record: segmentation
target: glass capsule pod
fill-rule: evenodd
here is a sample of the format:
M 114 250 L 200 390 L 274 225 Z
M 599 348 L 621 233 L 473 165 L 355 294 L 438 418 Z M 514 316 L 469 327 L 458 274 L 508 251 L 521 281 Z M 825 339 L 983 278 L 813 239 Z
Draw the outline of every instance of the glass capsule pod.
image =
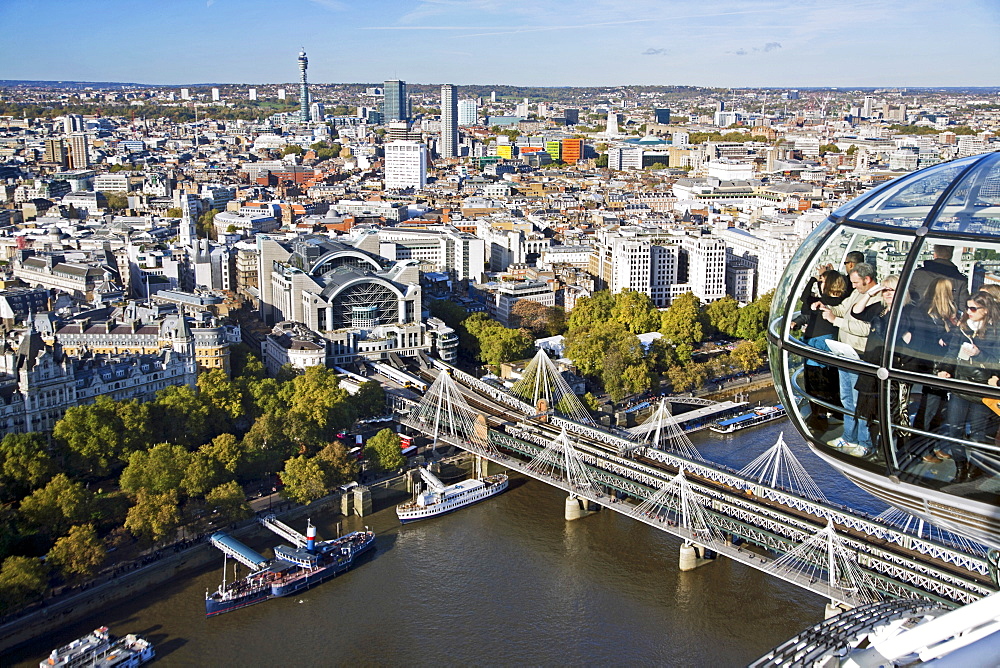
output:
M 834 211 L 802 244 L 785 271 L 773 298 L 768 334 L 769 356 L 777 391 L 794 425 L 817 454 L 864 490 L 922 519 L 993 547 L 1000 546 L 1000 198 L 1000 152 L 940 163 L 881 185 Z

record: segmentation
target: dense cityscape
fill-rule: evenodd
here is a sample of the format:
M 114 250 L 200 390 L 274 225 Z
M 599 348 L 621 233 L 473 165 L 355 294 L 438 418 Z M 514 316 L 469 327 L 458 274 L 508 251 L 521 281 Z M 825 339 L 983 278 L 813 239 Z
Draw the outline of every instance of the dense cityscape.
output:
M 980 88 L 702 88 L 690 86 L 559 88 L 415 83 L 398 80 L 360 84 L 310 84 L 305 50 L 287 63 L 296 83 L 259 85 L 0 81 L 0 319 L 0 502 L 0 613 L 10 618 L 168 544 L 176 547 L 210 526 L 241 522 L 260 510 L 249 501 L 280 486 L 283 503 L 307 504 L 356 481 L 370 481 L 407 465 L 394 430 L 371 430 L 359 455 L 348 436 L 401 405 L 418 400 L 420 388 L 391 373 L 435 358 L 502 386 L 516 381 L 537 349 L 547 350 L 589 411 L 613 427 L 620 411 L 655 393 L 701 393 L 764 369 L 767 314 L 780 279 L 803 241 L 839 206 L 878 185 L 930 165 L 1000 150 L 1000 90 Z M 970 273 L 975 259 L 971 248 L 954 263 Z

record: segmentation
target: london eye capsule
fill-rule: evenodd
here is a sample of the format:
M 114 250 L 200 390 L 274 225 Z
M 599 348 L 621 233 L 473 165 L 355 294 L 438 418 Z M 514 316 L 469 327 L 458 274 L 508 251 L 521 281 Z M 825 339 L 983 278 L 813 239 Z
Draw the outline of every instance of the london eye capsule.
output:
M 768 333 L 772 370 L 779 396 L 794 424 L 817 454 L 864 490 L 922 519 L 996 548 L 1000 545 L 1000 274 L 1000 152 L 940 163 L 881 185 L 836 210 L 812 232 L 793 257 L 774 295 Z

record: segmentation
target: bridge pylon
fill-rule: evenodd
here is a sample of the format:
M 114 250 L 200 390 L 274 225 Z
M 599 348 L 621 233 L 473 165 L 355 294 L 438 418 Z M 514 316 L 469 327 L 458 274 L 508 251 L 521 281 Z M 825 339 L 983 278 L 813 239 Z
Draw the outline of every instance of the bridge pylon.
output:
M 636 507 L 634 513 L 665 524 L 681 527 L 690 538 L 685 537 L 687 542 L 723 541 L 722 532 L 713 522 L 705 507 L 707 499 L 695 491 L 681 468 L 678 473 Z
M 406 420 L 434 438 L 432 448 L 435 452 L 439 437 L 446 435 L 484 449 L 490 449 L 487 437 L 487 431 L 484 427 L 482 417 L 470 408 L 456 383 L 448 373 L 441 372 L 416 406 L 412 408 Z
M 704 459 L 672 415 L 670 408 L 670 401 L 664 398 L 660 402 L 653 414 L 641 424 L 628 430 L 642 443 L 639 447 L 647 447 L 667 452 L 675 453 L 692 460 L 699 461 L 704 461 Z
M 784 441 L 782 431 L 775 444 L 740 470 L 739 474 L 775 489 L 785 489 L 806 498 L 826 502 L 826 497 L 805 468 L 798 460 Z
M 559 436 L 542 450 L 526 465 L 526 469 L 543 477 L 551 478 L 565 483 L 572 489 L 584 493 L 600 493 L 600 487 L 593 478 L 588 467 L 584 465 L 577 451 L 574 447 L 564 427 Z
M 833 520 L 828 520 L 827 525 L 794 548 L 767 565 L 764 569 L 776 575 L 793 572 L 814 582 L 826 582 L 833 606 L 853 607 L 883 600 L 874 580 L 859 566 L 855 552 L 847 547 L 844 540 L 838 535 Z
M 548 407 L 575 421 L 594 426 L 594 420 L 564 379 L 544 349 L 539 349 L 536 355 L 523 371 L 522 376 L 510 389 L 511 394 L 535 406 L 539 405 L 540 400 L 544 400 Z

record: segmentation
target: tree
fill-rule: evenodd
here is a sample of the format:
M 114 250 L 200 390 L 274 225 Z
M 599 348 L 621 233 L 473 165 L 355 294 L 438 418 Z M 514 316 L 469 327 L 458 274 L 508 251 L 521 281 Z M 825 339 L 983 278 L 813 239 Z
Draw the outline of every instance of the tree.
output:
M 821 155 L 827 153 L 839 153 L 840 151 L 839 147 L 835 144 L 824 144 L 819 147 L 819 151 Z
M 109 192 L 105 194 L 108 209 L 115 211 L 120 211 L 126 209 L 128 205 L 127 194 L 120 192 Z
M 155 543 L 173 534 L 180 525 L 181 516 L 178 506 L 178 491 L 174 489 L 163 493 L 158 494 L 143 490 L 138 491 L 135 505 L 128 511 L 124 525 L 134 535 L 145 538 Z
M 289 144 L 282 148 L 281 156 L 286 156 L 290 154 L 300 155 L 305 151 L 302 147 L 296 144 Z
M 214 219 L 217 212 L 213 209 L 206 212 L 199 217 L 196 226 L 196 232 L 199 238 L 215 239 Z
M 45 443 L 41 434 L 35 433 L 11 433 L 4 436 L 0 444 L 0 472 L 5 493 L 12 498 L 19 498 L 47 482 L 55 472 L 55 464 L 45 448 Z
M 763 359 L 756 346 L 753 341 L 741 341 L 732 351 L 730 355 L 731 362 L 744 372 L 750 372 L 759 368 L 763 363 Z
M 330 487 L 326 471 L 322 465 L 320 460 L 314 457 L 310 458 L 304 455 L 299 455 L 286 460 L 284 469 L 281 474 L 281 479 L 285 486 L 282 491 L 282 496 L 289 498 L 301 504 L 307 504 L 326 495 Z
M 120 460 L 123 456 L 124 426 L 117 414 L 115 403 L 110 397 L 103 395 L 98 397 L 93 404 L 70 407 L 54 427 L 53 436 L 66 444 L 67 448 L 80 459 L 84 468 L 100 476 L 107 472 L 113 462 Z
M 753 341 L 764 341 L 766 333 L 772 299 L 775 291 L 771 291 L 760 296 L 755 300 L 741 309 L 737 331 L 737 337 Z
M 625 290 L 614 296 L 614 304 L 611 310 L 611 318 L 625 326 L 628 331 L 634 334 L 640 334 L 659 330 L 660 323 L 660 315 L 649 296 L 645 293 L 632 290 Z
M 511 323 L 513 327 L 525 329 L 533 336 L 540 336 L 544 333 L 548 323 L 548 307 L 538 302 L 525 299 L 516 301 L 511 311 Z
M 222 467 L 218 461 L 208 453 L 200 450 L 190 454 L 181 483 L 181 487 L 188 496 L 196 498 L 202 497 L 220 482 Z
M 380 383 L 376 381 L 368 381 L 361 384 L 357 393 L 351 397 L 351 401 L 354 406 L 358 419 L 380 416 L 385 414 L 387 409 L 386 404 L 386 395 L 384 389 Z
M 119 482 L 122 490 L 133 495 L 142 490 L 156 494 L 179 489 L 191 460 L 191 455 L 184 446 L 166 443 L 161 443 L 146 451 L 136 451 L 130 456 L 128 465 L 122 472 Z
M 346 446 L 341 441 L 335 441 L 318 452 L 316 457 L 320 464 L 326 470 L 328 483 L 331 487 L 343 484 L 356 479 L 360 469 L 357 459 L 350 454 Z
M 378 468 L 384 471 L 392 471 L 398 469 L 404 465 L 407 459 L 401 454 L 400 437 L 390 429 L 383 429 L 367 441 L 365 448 L 365 454 L 367 458 L 375 463 Z
M 289 408 L 284 420 L 286 433 L 300 448 L 314 450 L 324 443 L 330 442 L 338 431 L 348 428 L 356 418 L 355 409 L 346 390 L 340 387 L 338 378 L 333 371 L 321 366 L 314 366 L 306 369 L 305 373 L 296 377 L 291 383 L 292 395 Z
M 222 522 L 236 522 L 247 518 L 253 513 L 246 500 L 245 493 L 238 483 L 231 481 L 213 488 L 205 497 L 206 506 L 218 510 Z
M 99 538 L 93 524 L 72 525 L 68 534 L 58 539 L 47 555 L 47 562 L 59 570 L 68 580 L 74 576 L 90 577 L 95 573 L 106 557 L 106 551 L 102 542 Z
M 169 218 L 180 218 L 183 216 L 183 212 L 181 208 L 177 207 L 170 207 L 166 212 L 165 216 Z
M 737 333 L 739 320 L 739 303 L 732 297 L 728 295 L 722 299 L 709 303 L 705 308 L 705 313 L 708 323 L 710 332 L 721 334 L 728 337 L 735 337 Z
M 612 309 L 614 305 L 614 299 L 609 291 L 603 290 L 595 293 L 590 297 L 583 297 L 578 300 L 569 315 L 569 326 L 571 330 L 602 322 L 608 322 L 611 318 Z
M 157 398 L 151 408 L 153 430 L 161 440 L 197 448 L 207 440 L 209 409 L 190 387 L 183 385 L 167 387 L 157 392 Z
M 0 570 L 0 612 L 5 613 L 19 609 L 38 598 L 45 591 L 47 584 L 45 570 L 40 560 L 25 556 L 11 556 L 5 559 Z
M 222 433 L 209 443 L 202 446 L 198 451 L 212 457 L 227 472 L 235 475 L 247 458 L 248 454 L 241 441 L 234 435 L 230 433 Z
M 124 461 L 133 451 L 148 449 L 154 440 L 151 421 L 151 407 L 148 403 L 135 400 L 114 402 L 113 409 L 121 425 L 121 437 L 118 458 Z
M 700 388 L 707 379 L 707 373 L 704 366 L 693 362 L 689 362 L 682 365 L 676 365 L 669 368 L 667 374 L 672 387 L 675 392 L 681 393 Z
M 73 524 L 80 523 L 89 516 L 90 506 L 90 496 L 81 483 L 72 481 L 65 473 L 59 473 L 52 478 L 45 487 L 37 490 L 22 500 L 19 510 L 22 516 L 31 523 L 43 529 L 45 533 L 53 536 L 62 534 Z
M 678 357 L 683 361 L 689 360 L 694 348 L 703 340 L 702 317 L 700 300 L 690 291 L 673 300 L 669 308 L 662 312 L 660 331 L 666 340 L 677 349 Z
M 565 341 L 565 355 L 574 361 L 581 374 L 600 383 L 616 402 L 627 395 L 644 391 L 650 388 L 652 379 L 649 361 L 637 336 L 627 331 L 622 324 L 613 319 L 595 325 L 571 330 L 567 333 Z
M 242 385 L 230 379 L 223 369 L 212 369 L 200 373 L 197 379 L 198 395 L 209 409 L 208 420 L 210 425 L 215 425 L 215 432 L 229 431 L 224 426 L 232 424 L 245 414 L 245 403 Z

